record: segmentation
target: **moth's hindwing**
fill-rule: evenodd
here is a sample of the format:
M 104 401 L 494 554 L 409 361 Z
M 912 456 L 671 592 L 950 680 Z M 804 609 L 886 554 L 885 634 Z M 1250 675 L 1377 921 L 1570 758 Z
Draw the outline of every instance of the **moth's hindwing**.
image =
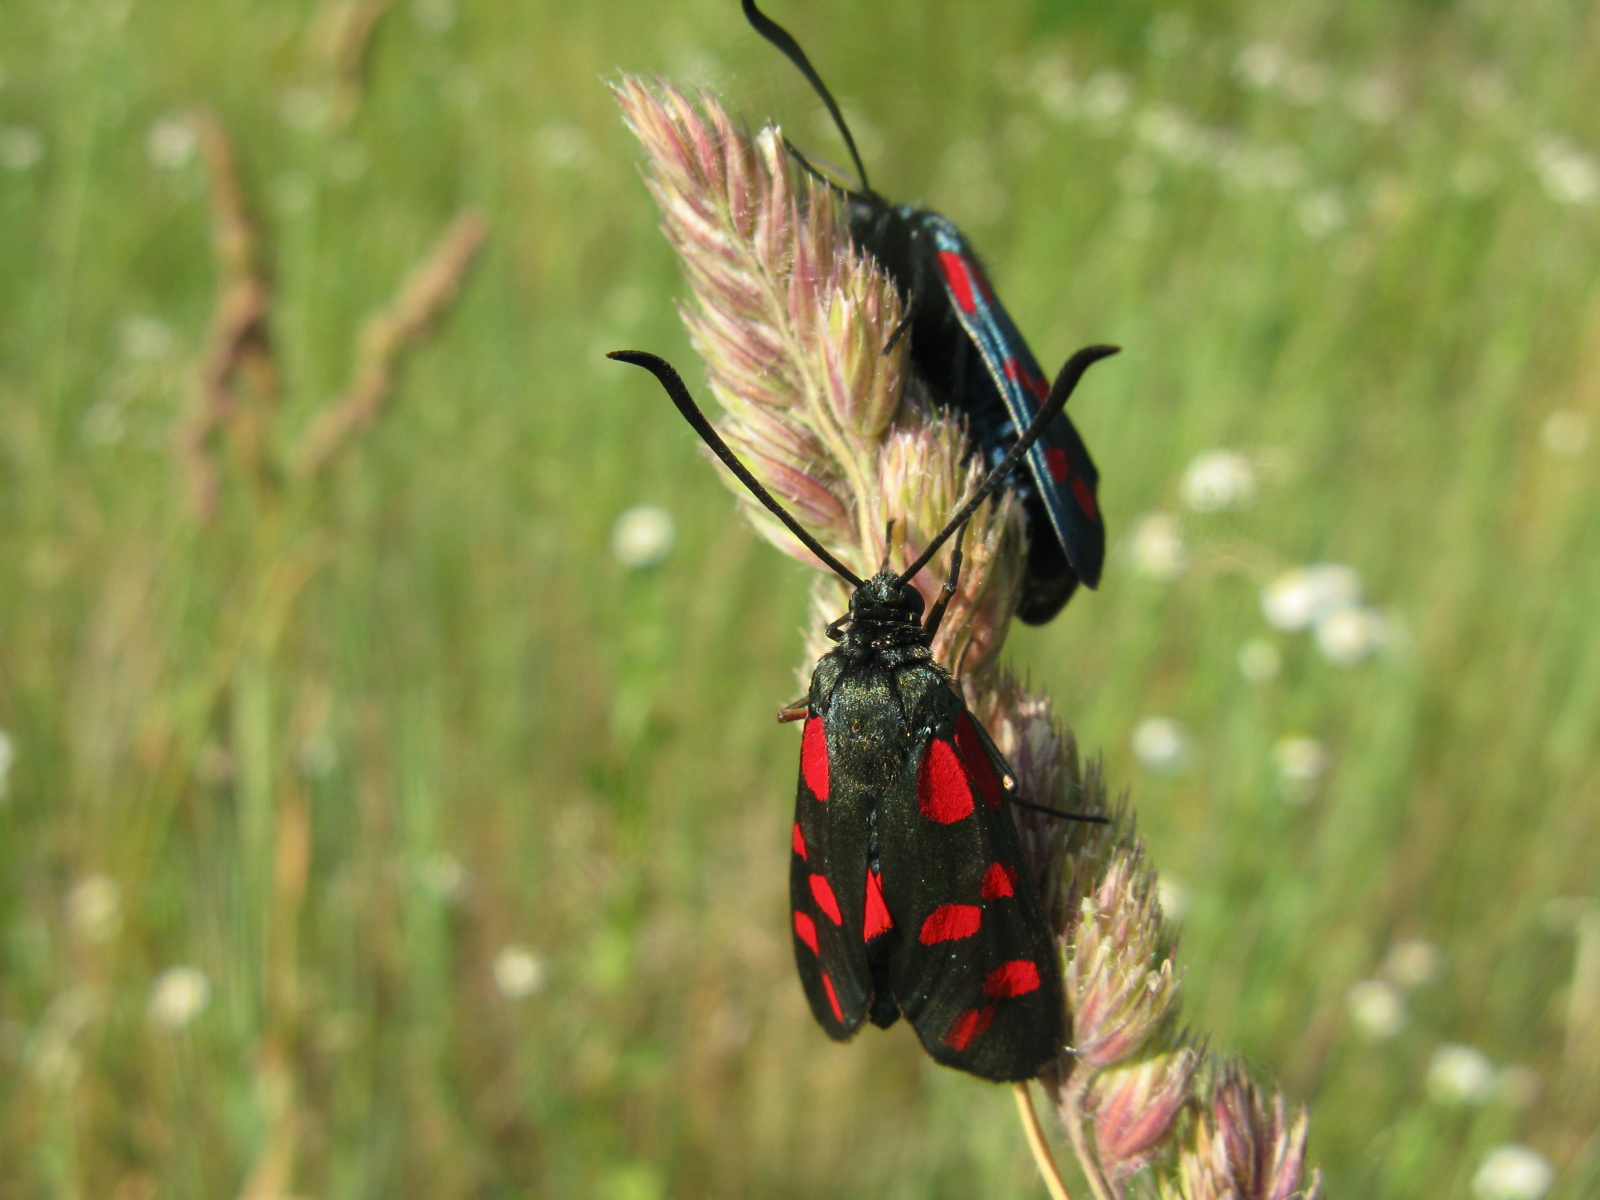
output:
M 916 739 L 894 795 L 877 820 L 883 898 L 896 926 L 888 948 L 887 979 L 899 1006 L 930 1054 L 940 1062 L 995 1081 L 1032 1079 L 1060 1051 L 1065 1037 L 1060 963 L 1038 907 L 1002 782 L 1010 773 L 942 673 L 930 665 L 923 682 L 902 671 L 898 683 Z
M 804 724 L 791 857 L 791 910 L 793 941 L 798 970 L 813 1014 L 829 1036 L 842 1041 L 852 1036 L 868 1012 L 874 991 L 864 936 L 867 863 L 873 795 L 863 786 L 859 760 L 865 747 L 852 746 L 816 706 Z
M 982 358 L 1018 433 L 1025 429 L 1047 396 L 1050 383 L 1003 305 L 997 300 L 981 268 L 957 229 L 949 221 L 933 213 L 922 218 L 931 232 L 941 281 L 959 322 Z M 1056 534 L 1075 573 L 1091 588 L 1098 584 L 1104 560 L 1105 532 L 1097 501 L 1098 472 L 1080 435 L 1064 411 L 1026 455 L 1028 466 Z

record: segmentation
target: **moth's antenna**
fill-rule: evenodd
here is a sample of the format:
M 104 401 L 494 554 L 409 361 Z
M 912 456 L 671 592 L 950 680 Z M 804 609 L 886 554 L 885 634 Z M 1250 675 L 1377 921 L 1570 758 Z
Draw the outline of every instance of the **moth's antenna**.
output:
M 675 369 L 661 357 L 642 351 L 618 351 L 607 354 L 609 358 L 645 368 L 655 375 L 679 411 L 705 443 L 762 504 L 778 518 L 812 553 L 854 587 L 860 587 L 863 581 L 847 568 L 798 523 L 756 479 L 727 445 L 694 401 Z
M 742 0 L 743 11 L 752 26 L 792 62 L 812 86 L 824 103 L 847 146 L 861 182 L 862 191 L 870 193 L 871 188 L 854 139 L 838 105 L 799 44 L 786 30 L 760 11 L 752 0 Z
M 1068 359 L 1056 378 L 1043 405 L 1005 458 L 990 473 L 975 493 L 899 578 L 902 584 L 910 581 L 932 558 L 945 541 L 968 520 L 981 502 L 999 486 L 1062 410 L 1085 371 L 1095 362 L 1120 352 L 1120 346 L 1094 345 L 1079 350 Z

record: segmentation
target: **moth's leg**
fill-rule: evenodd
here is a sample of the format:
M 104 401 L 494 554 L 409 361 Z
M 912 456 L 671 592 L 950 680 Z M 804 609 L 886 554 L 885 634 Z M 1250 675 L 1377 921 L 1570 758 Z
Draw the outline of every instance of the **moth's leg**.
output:
M 952 559 L 950 573 L 924 623 L 924 635 L 927 641 L 931 642 L 937 631 L 950 601 L 957 589 L 962 561 L 963 551 L 962 547 L 967 524 L 963 523 L 957 534 Z
M 911 234 L 912 250 L 912 279 L 910 293 L 905 312 L 893 331 L 884 348 L 883 354 L 887 355 L 910 327 L 919 309 L 926 284 L 925 257 L 919 252 L 920 230 L 914 227 Z
M 839 641 L 842 635 L 842 628 L 849 620 L 849 614 L 846 613 L 829 624 L 825 630 L 825 634 L 830 640 Z
M 803 697 L 795 701 L 791 702 L 778 710 L 777 719 L 779 723 L 786 723 L 806 719 L 810 714 L 809 698 Z

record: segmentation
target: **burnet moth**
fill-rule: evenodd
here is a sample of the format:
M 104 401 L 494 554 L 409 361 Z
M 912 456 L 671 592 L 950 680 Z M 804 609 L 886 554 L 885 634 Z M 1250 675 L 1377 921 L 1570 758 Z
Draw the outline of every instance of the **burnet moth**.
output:
M 932 658 L 931 642 L 958 583 L 966 522 L 1056 419 L 1085 369 L 1117 348 L 1091 345 L 1069 358 L 1025 431 L 914 563 L 897 575 L 885 566 L 865 581 L 848 569 L 789 514 L 727 447 L 669 363 L 649 353 L 622 350 L 608 356 L 652 371 L 688 423 L 738 479 L 823 563 L 854 588 L 847 612 L 826 629 L 838 646 L 818 660 L 804 707 L 801 757 L 792 843 L 790 884 L 794 951 L 802 983 L 816 1020 L 834 1040 L 848 1040 L 865 1019 L 886 1028 L 904 1014 L 932 1058 L 985 1079 L 1014 1082 L 1036 1077 L 1065 1045 L 1063 995 L 1059 961 L 1034 893 L 1009 805 L 1035 808 L 1066 819 L 1104 821 L 1100 816 L 1061 813 L 1017 796 L 1015 775 L 965 703 L 951 675 Z M 957 537 L 949 576 L 925 620 L 923 598 L 910 582 L 951 536 Z
M 861 187 L 848 189 L 823 178 L 791 145 L 790 150 L 801 164 L 845 197 L 852 240 L 884 265 L 906 302 L 906 318 L 889 343 L 909 331 L 912 366 L 941 406 L 964 413 L 971 433 L 992 466 L 1002 460 L 1047 397 L 1048 380 L 1003 305 L 998 301 L 970 244 L 948 219 L 927 209 L 890 202 L 871 188 L 851 132 L 841 110 L 796 40 L 757 8 L 753 0 L 742 0 L 744 13 L 753 27 L 795 64 L 825 104 L 846 144 Z M 1017 616 L 1031 625 L 1049 622 L 1066 603 L 1080 581 L 1093 589 L 1099 582 L 1104 558 L 1105 532 L 1097 496 L 1098 472 L 1082 439 L 1064 411 L 1053 420 L 1027 456 L 1028 472 L 1012 483 L 1027 512 L 1031 547 Z

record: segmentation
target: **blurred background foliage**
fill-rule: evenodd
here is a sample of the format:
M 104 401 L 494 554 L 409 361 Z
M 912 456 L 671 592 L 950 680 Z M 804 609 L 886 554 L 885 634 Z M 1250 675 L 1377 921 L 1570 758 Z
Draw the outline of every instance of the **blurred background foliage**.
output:
M 797 734 L 771 717 L 795 692 L 806 574 L 756 542 L 662 397 L 603 351 L 640 346 L 694 365 L 672 305 L 684 292 L 603 80 L 623 68 L 715 87 L 754 124 L 771 117 L 824 160 L 843 157 L 812 95 L 726 0 L 504 4 L 488 0 L 6 0 L 0 7 L 0 1170 L 0 1197 L 587 1196 L 1039 1196 L 1005 1093 L 930 1064 L 902 1028 L 835 1047 L 811 1024 L 790 966 L 783 881 Z M 1540 1177 L 1484 1171 L 1495 1146 L 1531 1146 L 1571 1200 L 1600 1189 L 1600 637 L 1600 514 L 1594 424 L 1600 417 L 1600 8 L 1571 0 L 841 2 L 775 5 L 845 101 L 880 190 L 934 205 L 963 224 L 1045 365 L 1089 340 L 1127 347 L 1072 404 L 1100 466 L 1114 545 L 1104 584 L 1045 629 L 1016 631 L 1010 652 L 1131 794 L 1181 928 L 1189 1019 L 1313 1110 L 1312 1145 L 1334 1195 L 1533 1198 Z M 203 107 L 230 132 L 272 307 L 263 325 L 276 380 L 242 389 L 209 518 L 191 500 L 195 456 L 174 450 L 199 408 L 221 270 L 212 247 Z M 312 474 L 275 469 L 350 384 L 360 328 L 465 208 L 488 218 L 484 248 L 433 334 L 412 344 L 381 417 Z M 637 504 L 665 510 L 677 537 L 647 516 L 617 554 L 612 524 Z

